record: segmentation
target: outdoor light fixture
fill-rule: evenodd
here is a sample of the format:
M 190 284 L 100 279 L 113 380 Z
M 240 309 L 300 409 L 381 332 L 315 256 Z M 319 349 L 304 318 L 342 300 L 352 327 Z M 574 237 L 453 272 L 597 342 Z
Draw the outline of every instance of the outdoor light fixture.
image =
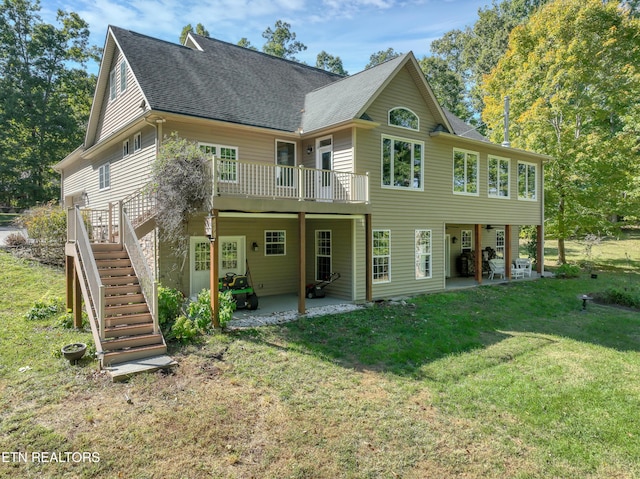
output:
M 208 214 L 205 218 L 205 224 L 204 226 L 205 234 L 209 239 L 211 241 L 215 241 L 216 238 L 215 223 L 213 220 L 215 218 L 210 214 Z
M 311 145 L 307 147 L 306 151 L 309 156 L 313 151 L 313 148 Z
M 486 227 L 486 230 L 492 230 L 493 228 L 489 223 Z
M 258 246 L 257 242 L 253 242 L 252 247 L 252 248 L 254 252 L 258 252 L 259 248 L 259 244 Z
M 458 240 L 458 238 L 454 236 L 451 240 L 453 244 L 456 244 Z

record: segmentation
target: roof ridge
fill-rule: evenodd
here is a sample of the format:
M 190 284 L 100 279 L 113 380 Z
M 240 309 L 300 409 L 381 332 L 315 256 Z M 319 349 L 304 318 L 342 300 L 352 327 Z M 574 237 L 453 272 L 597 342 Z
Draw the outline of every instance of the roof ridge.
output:
M 297 66 L 334 76 L 340 79 L 346 78 L 349 76 L 342 75 L 316 67 L 294 60 L 276 56 L 258 50 L 245 47 L 227 41 L 205 36 L 190 32 L 192 36 L 204 39 L 208 41 L 216 42 L 249 52 L 260 55 L 266 58 L 285 62 Z
M 183 48 L 189 50 L 194 50 L 190 48 L 180 44 L 180 43 L 173 42 L 155 37 L 124 28 L 113 25 L 109 25 L 107 28 L 113 31 L 117 34 L 116 30 L 121 30 L 119 31 L 125 32 L 134 36 L 146 38 L 146 39 L 156 41 L 154 42 L 164 43 L 169 45 L 175 47 Z

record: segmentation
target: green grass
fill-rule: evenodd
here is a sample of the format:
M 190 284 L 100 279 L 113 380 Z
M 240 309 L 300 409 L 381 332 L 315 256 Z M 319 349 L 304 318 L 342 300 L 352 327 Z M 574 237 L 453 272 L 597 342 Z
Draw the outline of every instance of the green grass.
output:
M 146 374 L 115 385 L 96 371 L 96 363 L 87 359 L 73 367 L 55 354 L 59 347 L 73 341 L 90 341 L 90 333 L 65 330 L 45 321 L 28 321 L 24 314 L 36 301 L 63 295 L 62 272 L 17 261 L 0 252 L 0 290 L 0 447 L 4 451 L 96 451 L 101 459 L 98 463 L 24 464 L 0 463 L 0 477 L 55 477 L 386 478 L 462 477 L 473 478 L 640 478 L 640 424 L 636 419 L 640 404 L 640 315 L 638 311 L 590 303 L 584 313 L 577 295 L 612 288 L 640 288 L 640 270 L 600 271 L 597 279 L 544 279 L 416 297 L 405 304 L 381 304 L 356 312 L 207 337 L 204 344 L 170 348 L 179 365 L 173 374 Z

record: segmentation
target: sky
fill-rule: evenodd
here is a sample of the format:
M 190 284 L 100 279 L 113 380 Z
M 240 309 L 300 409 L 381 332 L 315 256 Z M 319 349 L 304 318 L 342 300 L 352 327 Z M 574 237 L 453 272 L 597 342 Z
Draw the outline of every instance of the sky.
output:
M 308 49 L 296 55 L 297 59 L 315 67 L 317 53 L 323 51 L 341 58 L 344 67 L 351 75 L 363 70 L 373 53 L 390 48 L 402 53 L 412 51 L 418 59 L 429 54 L 429 46 L 432 40 L 439 38 L 447 31 L 472 25 L 476 21 L 478 9 L 490 6 L 490 0 L 199 0 L 137 0 L 133 2 L 118 0 L 41 0 L 40 16 L 48 23 L 54 23 L 57 9 L 78 13 L 89 25 L 92 44 L 103 48 L 109 24 L 176 43 L 184 25 L 202 23 L 212 37 L 235 44 L 245 36 L 255 48 L 261 49 L 265 41 L 261 34 L 269 27 L 273 28 L 278 19 L 290 24 L 297 40 L 306 45 Z M 98 64 L 88 66 L 89 71 L 97 72 Z

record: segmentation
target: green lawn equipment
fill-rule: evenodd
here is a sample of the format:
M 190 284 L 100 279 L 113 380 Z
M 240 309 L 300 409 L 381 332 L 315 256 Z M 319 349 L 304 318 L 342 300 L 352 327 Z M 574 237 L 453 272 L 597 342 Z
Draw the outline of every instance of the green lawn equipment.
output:
M 326 287 L 341 277 L 340 273 L 333 273 L 324 279 L 324 280 L 313 283 L 306 286 L 306 294 L 307 298 L 321 298 L 325 297 L 324 287 Z
M 231 291 L 233 297 L 236 302 L 237 308 L 245 308 L 250 310 L 254 310 L 258 308 L 258 298 L 252 286 L 249 284 L 248 275 L 237 275 L 234 273 L 227 273 L 224 277 L 219 279 L 219 292 Z

